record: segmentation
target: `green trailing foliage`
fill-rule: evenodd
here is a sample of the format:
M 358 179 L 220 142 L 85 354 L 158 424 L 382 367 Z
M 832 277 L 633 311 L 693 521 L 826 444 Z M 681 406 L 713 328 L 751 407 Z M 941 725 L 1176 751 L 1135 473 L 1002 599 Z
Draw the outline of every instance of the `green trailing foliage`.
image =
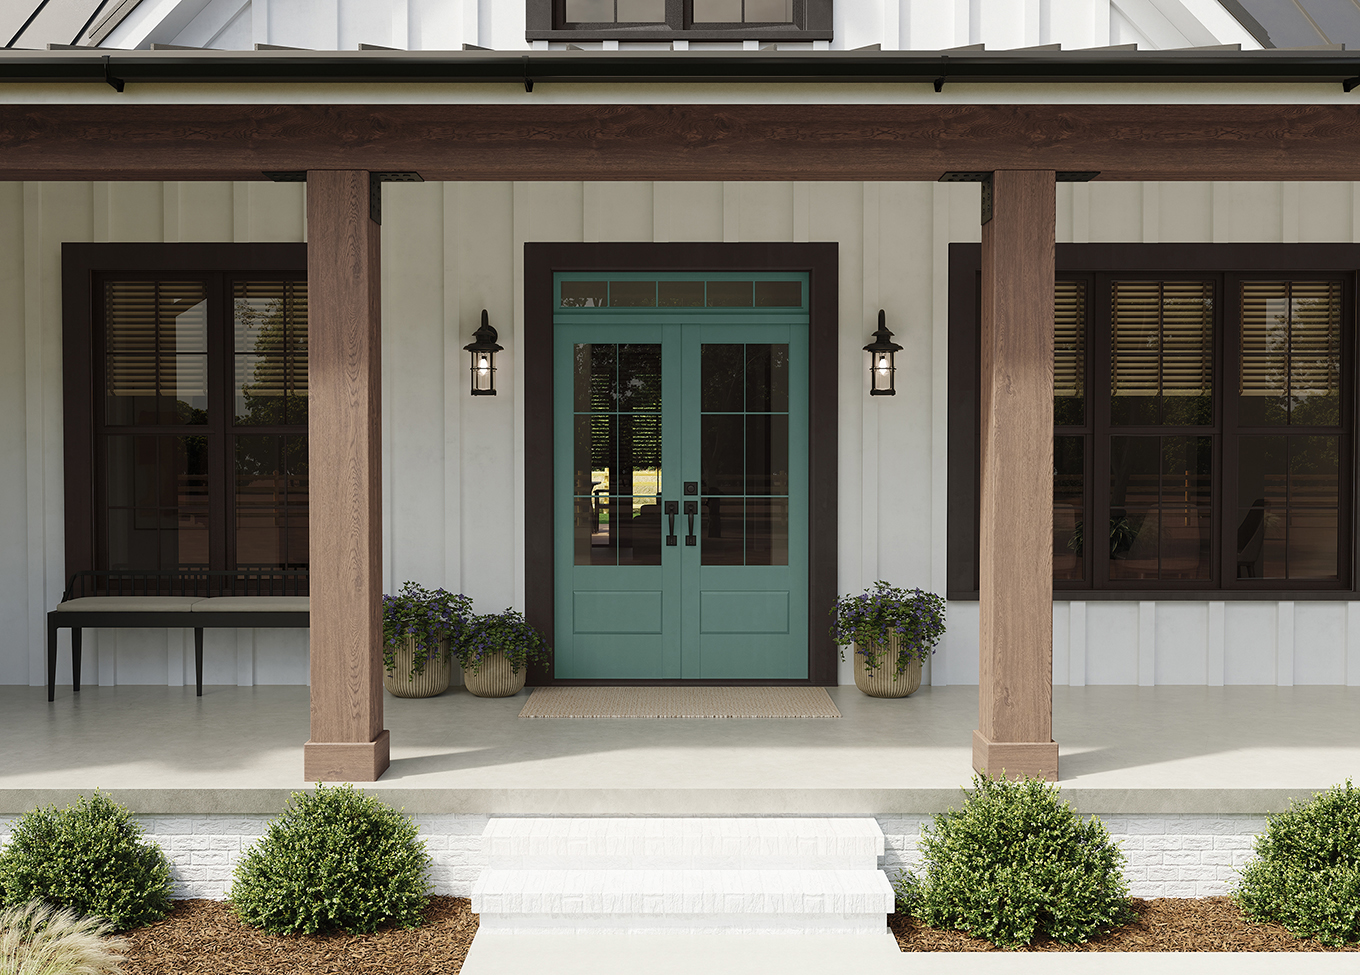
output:
M 0 975 L 112 975 L 120 971 L 127 943 L 124 939 L 104 937 L 111 929 L 107 922 L 98 917 L 82 917 L 70 909 L 55 907 L 39 899 L 0 911 Z
M 1345 784 L 1317 794 L 1306 803 L 1292 803 L 1286 812 L 1267 817 L 1267 830 L 1256 837 L 1255 857 L 1241 872 L 1241 881 L 1232 895 L 1246 917 L 1252 921 L 1280 923 L 1298 938 L 1315 938 L 1332 948 L 1360 940 L 1360 793 L 1347 778 Z
M 1097 818 L 1083 822 L 1058 795 L 1058 788 L 1038 779 L 1010 781 L 974 775 L 974 788 L 961 810 L 949 810 L 934 817 L 933 827 L 923 825 L 921 846 L 925 877 L 901 876 L 895 887 L 898 905 L 933 927 L 958 929 L 1008 949 L 1031 943 L 1036 936 L 1045 935 L 1066 943 L 1081 942 L 1133 918 L 1122 869 L 1126 858 Z
M 370 933 L 389 923 L 412 929 L 422 924 L 429 901 L 428 854 L 410 817 L 350 785 L 328 788 L 318 784 L 315 794 L 294 793 L 281 816 L 270 823 L 266 835 L 243 855 L 236 868 L 229 900 L 243 923 L 274 933 L 318 933 L 341 929 L 351 933 Z
M 80 796 L 75 806 L 39 808 L 24 815 L 13 827 L 10 844 L 0 853 L 0 888 L 5 906 L 21 905 L 35 899 L 68 908 L 80 915 L 103 918 L 114 931 L 123 931 L 161 918 L 170 908 L 170 864 L 158 845 L 141 841 L 141 828 L 127 809 L 96 791 L 90 799 Z

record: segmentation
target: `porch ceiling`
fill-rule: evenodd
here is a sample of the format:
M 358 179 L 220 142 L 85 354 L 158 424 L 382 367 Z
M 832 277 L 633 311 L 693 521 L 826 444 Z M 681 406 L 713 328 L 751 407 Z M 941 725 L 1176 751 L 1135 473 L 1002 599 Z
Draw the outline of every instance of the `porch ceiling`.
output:
M 1098 171 L 1103 180 L 1360 180 L 1360 111 L 1345 105 L 1162 104 L 1158 105 L 623 105 L 260 105 L 104 104 L 7 104 L 0 107 L 0 180 L 260 180 L 267 171 L 339 170 L 415 171 L 430 180 L 936 180 L 946 171 L 1042 170 Z

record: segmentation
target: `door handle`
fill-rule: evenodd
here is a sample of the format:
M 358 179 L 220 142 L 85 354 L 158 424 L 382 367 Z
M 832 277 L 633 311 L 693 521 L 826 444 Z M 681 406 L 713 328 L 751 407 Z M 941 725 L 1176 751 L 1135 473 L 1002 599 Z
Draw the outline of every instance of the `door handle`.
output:
M 679 502 L 675 501 L 666 501 L 664 504 L 664 510 L 669 522 L 668 533 L 666 539 L 666 546 L 673 546 L 677 545 L 677 537 L 675 533 L 675 521 L 676 517 L 679 512 Z
M 686 546 L 695 546 L 697 543 L 694 520 L 698 512 L 698 501 L 684 501 L 684 512 L 688 518 L 688 533 L 685 540 Z

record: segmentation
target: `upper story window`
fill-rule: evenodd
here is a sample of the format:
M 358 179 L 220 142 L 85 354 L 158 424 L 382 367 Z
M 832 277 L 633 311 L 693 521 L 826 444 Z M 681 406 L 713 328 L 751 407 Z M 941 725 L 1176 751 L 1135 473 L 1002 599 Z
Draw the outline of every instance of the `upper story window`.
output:
M 527 0 L 527 40 L 637 40 L 641 41 L 726 40 L 808 41 L 832 39 L 832 0 Z

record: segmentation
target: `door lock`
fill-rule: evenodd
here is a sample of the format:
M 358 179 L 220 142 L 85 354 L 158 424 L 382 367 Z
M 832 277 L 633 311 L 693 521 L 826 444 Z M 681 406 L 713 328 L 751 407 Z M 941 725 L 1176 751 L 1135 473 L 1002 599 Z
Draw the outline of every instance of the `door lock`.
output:
M 697 543 L 694 520 L 698 512 L 698 501 L 684 501 L 684 512 L 688 518 L 688 533 L 685 539 L 686 546 L 695 546 Z M 687 482 L 686 489 L 690 486 Z
M 664 504 L 664 512 L 668 518 L 669 525 L 666 540 L 666 546 L 677 546 L 677 537 L 675 531 L 675 521 L 676 517 L 679 512 L 679 501 L 666 501 Z

